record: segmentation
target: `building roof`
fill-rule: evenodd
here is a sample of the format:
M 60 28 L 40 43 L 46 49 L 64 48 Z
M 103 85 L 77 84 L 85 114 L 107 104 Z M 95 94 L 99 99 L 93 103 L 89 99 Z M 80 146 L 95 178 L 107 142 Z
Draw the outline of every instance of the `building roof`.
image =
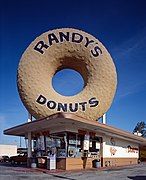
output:
M 130 141 L 135 142 L 142 145 L 146 145 L 146 139 L 143 138 L 126 131 L 110 126 L 106 124 L 101 123 L 97 121 L 93 121 L 93 120 L 90 121 L 84 118 L 74 115 L 70 113 L 59 113 L 55 114 L 45 118 L 36 120 L 19 125 L 8 129 L 4 130 L 4 134 L 8 135 L 23 136 L 27 137 L 28 132 L 34 132 L 49 131 L 54 128 L 65 127 L 69 127 L 69 126 L 83 130 L 89 131 L 102 134 L 103 135 L 107 135 L 112 137 L 116 137 L 122 139 L 124 139 Z

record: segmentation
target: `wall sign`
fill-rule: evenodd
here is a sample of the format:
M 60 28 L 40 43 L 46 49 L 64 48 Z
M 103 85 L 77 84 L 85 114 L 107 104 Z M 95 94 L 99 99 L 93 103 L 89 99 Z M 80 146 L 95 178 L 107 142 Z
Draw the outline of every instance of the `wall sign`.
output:
M 139 151 L 139 149 L 131 146 L 129 144 L 127 147 L 127 152 L 130 153 L 138 153 Z

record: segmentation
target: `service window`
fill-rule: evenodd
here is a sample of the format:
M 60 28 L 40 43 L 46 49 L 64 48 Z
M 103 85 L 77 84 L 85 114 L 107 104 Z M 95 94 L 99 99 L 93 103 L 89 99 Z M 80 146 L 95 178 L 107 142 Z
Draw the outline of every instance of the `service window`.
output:
M 90 137 L 90 143 L 89 148 L 89 152 L 99 152 L 100 150 L 100 145 L 101 141 L 99 137 L 93 136 L 95 137 Z
M 81 153 L 82 148 L 83 144 L 83 137 L 77 134 L 73 133 L 68 133 L 68 157 L 81 157 L 82 154 Z

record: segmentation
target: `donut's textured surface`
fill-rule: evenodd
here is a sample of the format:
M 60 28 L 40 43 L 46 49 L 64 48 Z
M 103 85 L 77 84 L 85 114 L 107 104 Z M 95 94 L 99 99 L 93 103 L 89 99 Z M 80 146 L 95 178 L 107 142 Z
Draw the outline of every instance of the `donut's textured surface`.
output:
M 109 108 L 112 102 L 115 92 L 117 83 L 117 79 L 116 70 L 114 64 L 110 55 L 103 45 L 96 38 L 89 34 L 85 32 L 76 29 L 66 28 L 58 29 L 46 32 L 34 40 L 26 50 L 22 56 L 21 60 L 19 64 L 17 79 L 18 88 L 21 99 L 28 111 L 36 118 L 43 118 L 63 110 L 58 108 L 58 103 L 62 104 L 66 104 L 66 111 L 72 113 L 76 113 L 77 115 L 81 116 L 90 120 L 95 120 L 103 115 Z M 59 94 L 53 89 L 52 84 L 52 78 L 56 72 L 65 68 L 69 68 L 73 69 L 77 71 L 82 75 L 85 82 L 85 87 L 81 92 L 74 96 L 63 96 Z M 43 54 L 35 50 L 36 44 L 41 41 L 49 45 L 47 48 L 43 48 Z M 50 102 L 48 109 L 47 102 L 44 104 L 37 103 L 36 101 L 41 94 Z M 61 43 L 59 33 L 60 32 L 66 33 L 69 32 L 69 36 L 70 40 L 68 41 L 64 38 Z M 93 107 L 89 105 L 89 100 L 94 97 L 99 102 L 97 106 Z M 88 103 L 84 103 L 84 107 L 78 104 L 77 111 L 71 112 L 69 107 L 71 103 L 73 108 L 77 103 L 81 103 L 86 102 Z M 100 49 L 99 54 L 96 58 L 90 50 L 94 50 L 95 55 L 95 49 L 94 49 L 97 44 Z M 47 38 L 49 34 L 55 34 L 54 40 L 52 35 L 51 45 Z M 72 33 L 77 33 L 75 39 L 76 37 L 76 42 L 72 42 Z M 79 44 L 77 41 L 81 37 L 77 34 L 80 34 L 83 38 Z M 87 47 L 87 39 L 92 41 Z

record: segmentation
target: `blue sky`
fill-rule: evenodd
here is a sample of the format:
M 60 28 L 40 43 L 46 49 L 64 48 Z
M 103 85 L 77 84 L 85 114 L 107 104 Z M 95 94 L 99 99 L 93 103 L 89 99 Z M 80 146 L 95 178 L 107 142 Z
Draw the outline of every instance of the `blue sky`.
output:
M 9 0 L 2 0 L 0 8 L 1 17 L 0 22 L 0 102 L 0 143 L 5 143 L 10 144 L 19 143 L 19 139 L 15 137 L 5 136 L 2 135 L 4 129 L 26 122 L 27 116 L 27 112 L 22 104 L 17 91 L 16 80 L 17 67 L 22 54 L 29 44 L 39 35 L 51 29 L 62 27 L 71 27 L 81 29 L 93 35 L 103 43 L 109 51 L 113 58 L 117 69 L 118 77 L 118 83 L 117 92 L 113 103 L 110 109 L 107 113 L 107 122 L 111 125 L 128 131 L 132 131 L 138 121 L 146 121 L 146 1 L 144 0 L 92 0 L 88 1 L 82 0 L 64 0 L 60 1 L 38 0 L 13 1 Z M 76 83 L 78 86 L 78 81 Z

